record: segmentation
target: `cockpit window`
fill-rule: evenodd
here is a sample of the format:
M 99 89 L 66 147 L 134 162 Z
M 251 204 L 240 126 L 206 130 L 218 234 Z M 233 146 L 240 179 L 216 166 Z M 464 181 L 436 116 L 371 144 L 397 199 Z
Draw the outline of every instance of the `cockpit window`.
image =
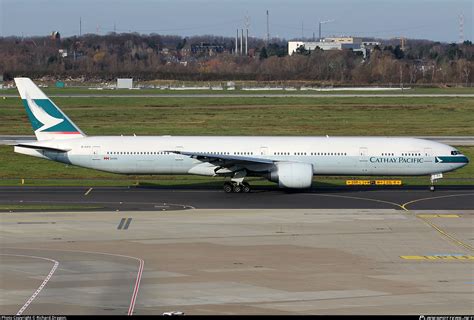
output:
M 463 154 L 461 152 L 457 150 L 453 150 L 452 152 L 451 150 L 451 155 L 458 155 Z

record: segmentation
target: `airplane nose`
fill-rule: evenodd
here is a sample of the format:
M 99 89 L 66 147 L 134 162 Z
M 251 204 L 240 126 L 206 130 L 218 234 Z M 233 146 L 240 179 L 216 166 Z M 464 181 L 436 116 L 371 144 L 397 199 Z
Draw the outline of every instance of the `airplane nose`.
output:
M 464 156 L 460 157 L 459 162 L 459 168 L 462 167 L 466 166 L 469 162 L 469 158 L 467 158 L 467 157 L 463 155 Z

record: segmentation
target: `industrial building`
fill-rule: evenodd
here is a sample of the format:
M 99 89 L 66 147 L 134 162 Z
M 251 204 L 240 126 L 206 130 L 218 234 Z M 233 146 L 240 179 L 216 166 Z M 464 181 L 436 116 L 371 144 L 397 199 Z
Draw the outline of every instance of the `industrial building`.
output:
M 312 51 L 318 48 L 322 50 L 343 50 L 345 49 L 363 53 L 364 59 L 367 55 L 367 50 L 381 44 L 377 42 L 364 42 L 361 38 L 349 37 L 331 37 L 327 38 L 324 38 L 319 41 L 314 41 L 310 42 L 304 41 L 288 41 L 288 54 L 291 55 L 296 52 L 297 49 L 302 46 L 307 50 Z

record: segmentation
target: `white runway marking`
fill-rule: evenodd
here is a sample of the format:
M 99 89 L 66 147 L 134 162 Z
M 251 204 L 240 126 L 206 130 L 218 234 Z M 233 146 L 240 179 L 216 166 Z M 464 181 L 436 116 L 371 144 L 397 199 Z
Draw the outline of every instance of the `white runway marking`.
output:
M 137 274 L 137 279 L 136 277 L 135 285 L 133 293 L 131 300 L 130 306 L 128 311 L 128 315 L 133 315 L 133 313 L 137 296 L 138 294 L 139 286 L 141 281 L 142 273 L 143 275 L 144 260 L 140 259 L 139 260 L 140 264 L 139 266 L 139 270 Z
M 11 256 L 22 257 L 32 258 L 46 260 L 54 263 L 54 265 L 51 270 L 42 283 L 29 299 L 26 302 L 17 313 L 17 316 L 21 315 L 34 300 L 43 289 L 49 281 L 59 265 L 59 262 L 55 260 L 43 257 L 31 256 L 26 255 L 8 254 L 0 254 L 1 255 Z
M 94 189 L 92 187 L 88 189 L 84 195 L 86 196 Z
M 51 249 L 37 248 L 21 248 L 7 247 L 3 249 L 13 249 L 40 250 L 61 252 L 80 253 L 94 254 L 110 256 L 121 257 L 135 260 L 139 262 L 139 266 L 132 295 L 128 312 L 128 315 L 133 315 L 133 314 L 141 280 L 144 268 L 144 260 L 139 258 L 125 255 L 108 253 L 100 252 L 89 251 L 73 250 Z M 54 268 L 53 266 L 54 271 L 50 272 L 49 278 L 50 278 L 58 266 L 55 264 Z M 58 262 L 54 260 L 45 258 L 37 257 L 34 258 L 38 258 L 56 262 Z M 5 254 L 11 256 L 21 256 L 23 255 Z M 33 257 L 31 256 L 23 256 L 26 257 Z M 20 313 L 16 315 L 21 315 Z M 44 288 L 45 282 L 43 286 Z
M 98 201 L 54 201 L 54 204 L 113 204 L 118 205 L 116 204 L 124 205 L 122 204 L 128 205 L 132 204 L 133 205 L 137 205 L 135 204 L 142 205 L 155 205 L 155 203 L 153 202 L 125 202 L 119 201 L 121 202 L 103 201 L 104 202 Z M 5 203 L 18 203 L 16 202 L 25 203 L 32 203 L 30 204 L 39 203 L 46 203 L 50 204 L 51 202 L 50 200 L 46 201 L 37 200 L 31 201 L 27 201 L 19 200 L 21 201 L 10 200 L 6 200 Z M 168 204 L 171 206 L 177 206 L 190 209 L 194 209 L 196 208 L 190 205 L 178 204 Z

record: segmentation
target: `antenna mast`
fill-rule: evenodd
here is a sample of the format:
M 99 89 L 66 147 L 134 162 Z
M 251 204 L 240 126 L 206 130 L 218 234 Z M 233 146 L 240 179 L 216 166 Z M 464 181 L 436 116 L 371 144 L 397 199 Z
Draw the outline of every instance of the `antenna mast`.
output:
M 464 43 L 464 15 L 462 12 L 459 16 L 459 40 L 460 44 Z
M 267 45 L 269 44 L 270 38 L 269 23 L 269 12 L 267 9 L 266 14 L 266 18 L 267 18 L 266 22 L 267 32 L 266 36 L 267 40 Z
M 301 26 L 301 38 L 303 41 L 304 37 L 304 22 L 302 19 Z
M 245 25 L 246 29 L 245 42 L 245 55 L 248 55 L 248 38 L 250 23 L 250 18 L 247 13 L 245 17 Z
M 238 41 L 239 31 L 237 28 L 237 31 L 235 39 L 235 55 L 238 55 Z
M 321 30 L 322 23 L 323 24 L 329 23 L 335 21 L 333 20 L 328 20 L 324 21 L 319 21 L 319 40 L 317 41 L 321 41 L 322 37 Z

